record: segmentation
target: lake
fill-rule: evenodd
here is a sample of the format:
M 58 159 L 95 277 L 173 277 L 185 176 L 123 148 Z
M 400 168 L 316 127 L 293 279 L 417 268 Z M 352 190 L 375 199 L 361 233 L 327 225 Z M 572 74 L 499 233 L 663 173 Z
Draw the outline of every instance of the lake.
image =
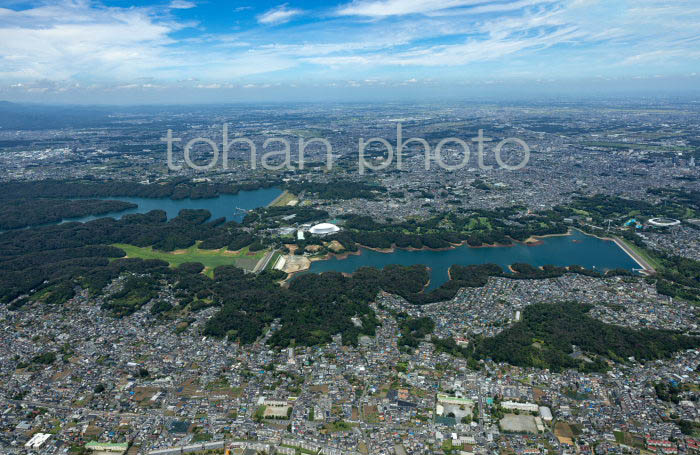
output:
M 485 247 L 475 248 L 464 245 L 448 250 L 405 250 L 397 249 L 389 254 L 363 248 L 360 255 L 349 255 L 342 260 L 335 257 L 325 260 L 312 262 L 310 269 L 302 273 L 318 273 L 328 271 L 351 273 L 363 266 L 381 268 L 391 264 L 407 265 L 424 264 L 431 269 L 428 290 L 435 289 L 447 281 L 449 267 L 455 264 L 466 265 L 493 263 L 500 265 L 506 270 L 509 265 L 516 263 L 527 263 L 534 266 L 551 265 L 562 266 L 579 265 L 589 269 L 605 270 L 619 268 L 638 271 L 641 267 L 613 241 L 600 239 L 573 229 L 570 235 L 546 237 L 536 244 L 531 245 L 516 243 L 512 246 Z
M 278 188 L 264 188 L 251 191 L 241 191 L 237 194 L 223 194 L 215 198 L 203 199 L 188 199 L 174 200 L 166 198 L 116 197 L 99 198 L 107 200 L 118 200 L 138 204 L 137 208 L 130 209 L 101 215 L 67 219 L 62 220 L 62 222 L 76 221 L 85 222 L 101 218 L 110 217 L 118 219 L 127 214 L 140 213 L 146 213 L 153 210 L 162 210 L 166 212 L 168 219 L 176 217 L 181 209 L 205 209 L 212 213 L 212 219 L 224 217 L 228 221 L 241 221 L 245 215 L 245 211 L 260 207 L 266 206 L 283 192 Z

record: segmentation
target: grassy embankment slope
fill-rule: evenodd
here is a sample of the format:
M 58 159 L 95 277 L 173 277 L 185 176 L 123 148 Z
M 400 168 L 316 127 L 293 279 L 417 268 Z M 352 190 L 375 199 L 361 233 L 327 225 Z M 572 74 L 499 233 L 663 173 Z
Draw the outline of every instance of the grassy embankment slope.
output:
M 619 237 L 617 238 L 624 243 L 627 247 L 638 255 L 653 267 L 655 271 L 660 271 L 663 267 L 662 263 L 651 253 L 647 250 L 639 247 L 631 242 L 623 238 Z
M 289 193 L 286 189 L 282 194 L 272 201 L 269 205 L 271 207 L 280 207 L 287 206 L 290 202 L 294 201 L 298 201 L 298 199 L 293 193 Z

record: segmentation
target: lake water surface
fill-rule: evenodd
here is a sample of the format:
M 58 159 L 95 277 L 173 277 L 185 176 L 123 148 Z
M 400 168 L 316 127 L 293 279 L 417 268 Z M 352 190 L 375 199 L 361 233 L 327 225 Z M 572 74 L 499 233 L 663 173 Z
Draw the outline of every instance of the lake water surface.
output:
M 68 219 L 64 219 L 62 222 L 74 221 L 85 222 L 101 218 L 110 217 L 118 219 L 127 214 L 140 213 L 146 213 L 153 210 L 162 210 L 166 212 L 168 219 L 176 217 L 181 209 L 205 209 L 212 213 L 212 219 L 225 217 L 227 221 L 241 221 L 245 215 L 245 211 L 260 207 L 266 206 L 283 192 L 278 188 L 264 188 L 251 191 L 241 191 L 237 194 L 223 194 L 217 197 L 208 199 L 188 199 L 174 200 L 166 198 L 116 197 L 101 198 L 107 200 L 118 200 L 138 204 L 137 208 L 99 215 Z
M 495 263 L 506 269 L 512 263 L 527 263 L 534 266 L 551 265 L 561 266 L 576 265 L 601 271 L 617 268 L 637 271 L 640 267 L 636 262 L 612 241 L 600 239 L 573 229 L 570 235 L 546 237 L 537 244 L 530 245 L 519 243 L 509 246 L 473 248 L 466 245 L 447 250 L 396 250 L 388 254 L 364 248 L 359 255 L 349 255 L 343 259 L 332 257 L 326 260 L 312 262 L 310 269 L 302 273 L 316 273 L 330 271 L 351 273 L 363 266 L 381 268 L 391 264 L 409 265 L 424 264 L 431 269 L 431 280 L 428 290 L 437 288 L 449 279 L 448 274 L 449 267 L 455 264 L 464 265 Z M 277 188 L 266 188 L 252 191 L 242 191 L 235 195 L 226 194 L 210 199 L 185 199 L 179 200 L 130 197 L 114 197 L 105 199 L 119 200 L 138 204 L 137 208 L 102 215 L 62 220 L 84 222 L 105 217 L 120 218 L 129 213 L 144 213 L 154 210 L 165 210 L 169 219 L 175 217 L 183 209 L 206 209 L 212 213 L 212 219 L 223 217 L 230 221 L 241 221 L 248 210 L 267 205 L 283 192 Z
M 389 254 L 363 248 L 360 255 L 349 255 L 343 259 L 332 257 L 326 260 L 312 262 L 310 269 L 301 273 L 333 271 L 351 273 L 363 266 L 381 268 L 391 264 L 407 265 L 424 264 L 431 269 L 431 279 L 428 290 L 437 288 L 449 279 L 448 274 L 449 267 L 455 264 L 466 265 L 493 263 L 500 265 L 506 270 L 509 265 L 516 263 L 527 263 L 534 266 L 551 265 L 562 266 L 577 265 L 601 271 L 618 268 L 637 271 L 641 267 L 627 254 L 612 241 L 604 240 L 573 230 L 570 235 L 546 237 L 541 239 L 541 243 L 534 245 L 517 243 L 512 246 L 475 248 L 465 245 L 448 250 L 405 250 L 397 249 Z

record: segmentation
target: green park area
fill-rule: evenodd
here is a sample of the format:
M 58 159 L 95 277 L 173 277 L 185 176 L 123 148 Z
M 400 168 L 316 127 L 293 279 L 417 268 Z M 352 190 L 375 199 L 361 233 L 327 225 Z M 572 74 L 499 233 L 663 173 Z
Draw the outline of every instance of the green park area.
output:
M 231 265 L 248 270 L 252 270 L 260 259 L 266 254 L 267 250 L 251 252 L 245 247 L 237 251 L 230 251 L 225 248 L 210 250 L 206 250 L 198 248 L 199 243 L 186 249 L 171 251 L 170 252 L 155 250 L 151 247 L 139 247 L 127 244 L 115 244 L 113 245 L 125 251 L 128 258 L 157 259 L 165 261 L 169 263 L 171 267 L 176 267 L 184 263 L 195 262 L 199 262 L 205 266 L 204 272 L 209 276 L 213 276 L 213 270 L 217 267 L 224 265 Z

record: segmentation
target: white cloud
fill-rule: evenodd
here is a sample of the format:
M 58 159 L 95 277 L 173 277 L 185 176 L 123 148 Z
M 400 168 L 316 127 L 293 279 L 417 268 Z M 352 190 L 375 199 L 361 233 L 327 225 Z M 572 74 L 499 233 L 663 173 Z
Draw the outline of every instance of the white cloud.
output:
M 700 58 L 700 50 L 692 51 L 685 49 L 664 49 L 662 50 L 658 50 L 647 52 L 645 52 L 628 57 L 621 62 L 624 65 L 634 65 L 642 63 L 659 63 L 680 58 L 685 59 L 696 59 Z
M 285 23 L 289 21 L 294 17 L 302 13 L 302 11 L 298 9 L 292 9 L 288 8 L 287 4 L 283 4 L 264 13 L 258 16 L 257 19 L 259 23 L 273 25 Z
M 451 8 L 484 3 L 484 0 L 356 0 L 347 5 L 342 6 L 337 10 L 337 14 L 343 16 L 360 16 L 381 17 L 421 13 L 428 13 Z
M 178 24 L 164 21 L 156 23 L 146 9 L 132 8 L 91 8 L 86 2 L 67 2 L 18 11 L 0 8 L 0 56 L 4 62 L 0 70 L 0 77 L 50 78 L 60 79 L 89 74 L 94 75 L 110 74 L 114 77 L 130 75 L 139 76 L 159 65 L 174 64 L 165 54 L 165 47 L 173 42 L 168 35 L 182 26 Z
M 414 45 L 404 49 L 394 49 L 386 47 L 375 52 L 365 52 L 360 55 L 318 55 L 304 59 L 311 63 L 335 67 L 353 65 L 396 67 L 415 66 L 431 67 L 452 66 L 462 66 L 477 62 L 491 61 L 514 55 L 523 55 L 524 50 L 535 52 L 555 45 L 584 39 L 586 35 L 576 26 L 569 23 L 561 17 L 560 9 L 544 10 L 506 18 L 499 18 L 472 24 L 470 31 L 472 35 L 446 44 Z M 453 27 L 449 26 L 445 29 L 451 31 Z
M 459 8 L 453 8 L 445 10 L 440 10 L 432 12 L 426 12 L 427 15 L 432 16 L 444 16 L 467 15 L 471 15 L 508 12 L 522 9 L 531 6 L 554 3 L 558 0 L 519 0 L 506 3 L 488 3 Z
M 628 9 L 600 0 L 358 0 L 346 3 L 331 16 L 293 9 L 285 3 L 256 17 L 262 25 L 213 33 L 203 24 L 181 39 L 175 32 L 192 25 L 178 21 L 170 9 L 196 5 L 188 0 L 175 0 L 157 7 L 105 7 L 91 0 L 65 0 L 18 11 L 0 7 L 0 80 L 6 84 L 22 83 L 14 89 L 37 92 L 88 90 L 91 84 L 112 90 L 121 87 L 143 90 L 158 87 L 226 89 L 232 81 L 242 87 L 244 82 L 264 86 L 251 75 L 266 81 L 315 79 L 319 81 L 346 80 L 337 86 L 356 84 L 424 84 L 428 78 L 467 80 L 471 77 L 519 78 L 570 74 L 595 76 L 603 69 L 606 77 L 622 74 L 657 74 L 660 61 L 664 70 L 672 67 L 679 73 L 697 72 L 700 46 L 700 7 L 690 1 L 670 6 L 663 0 L 638 0 Z M 286 23 L 299 14 L 308 14 L 310 19 L 281 29 L 266 25 Z M 78 88 L 73 85 L 77 80 L 84 83 Z
M 172 0 L 170 4 L 169 5 L 170 8 L 175 9 L 189 9 L 193 8 L 197 6 L 194 2 L 186 0 Z
M 25 82 L 42 79 L 61 81 L 90 79 L 104 86 L 106 82 L 129 81 L 146 76 L 168 81 L 196 78 L 211 82 L 287 69 L 296 65 L 296 61 L 279 52 L 263 48 L 253 49 L 246 43 L 231 42 L 231 36 L 226 35 L 214 45 L 210 43 L 177 41 L 169 36 L 187 25 L 175 21 L 162 11 L 155 11 L 149 8 L 116 8 L 96 7 L 86 2 L 66 2 L 58 4 L 41 6 L 20 11 L 0 8 L 0 78 L 13 82 Z

